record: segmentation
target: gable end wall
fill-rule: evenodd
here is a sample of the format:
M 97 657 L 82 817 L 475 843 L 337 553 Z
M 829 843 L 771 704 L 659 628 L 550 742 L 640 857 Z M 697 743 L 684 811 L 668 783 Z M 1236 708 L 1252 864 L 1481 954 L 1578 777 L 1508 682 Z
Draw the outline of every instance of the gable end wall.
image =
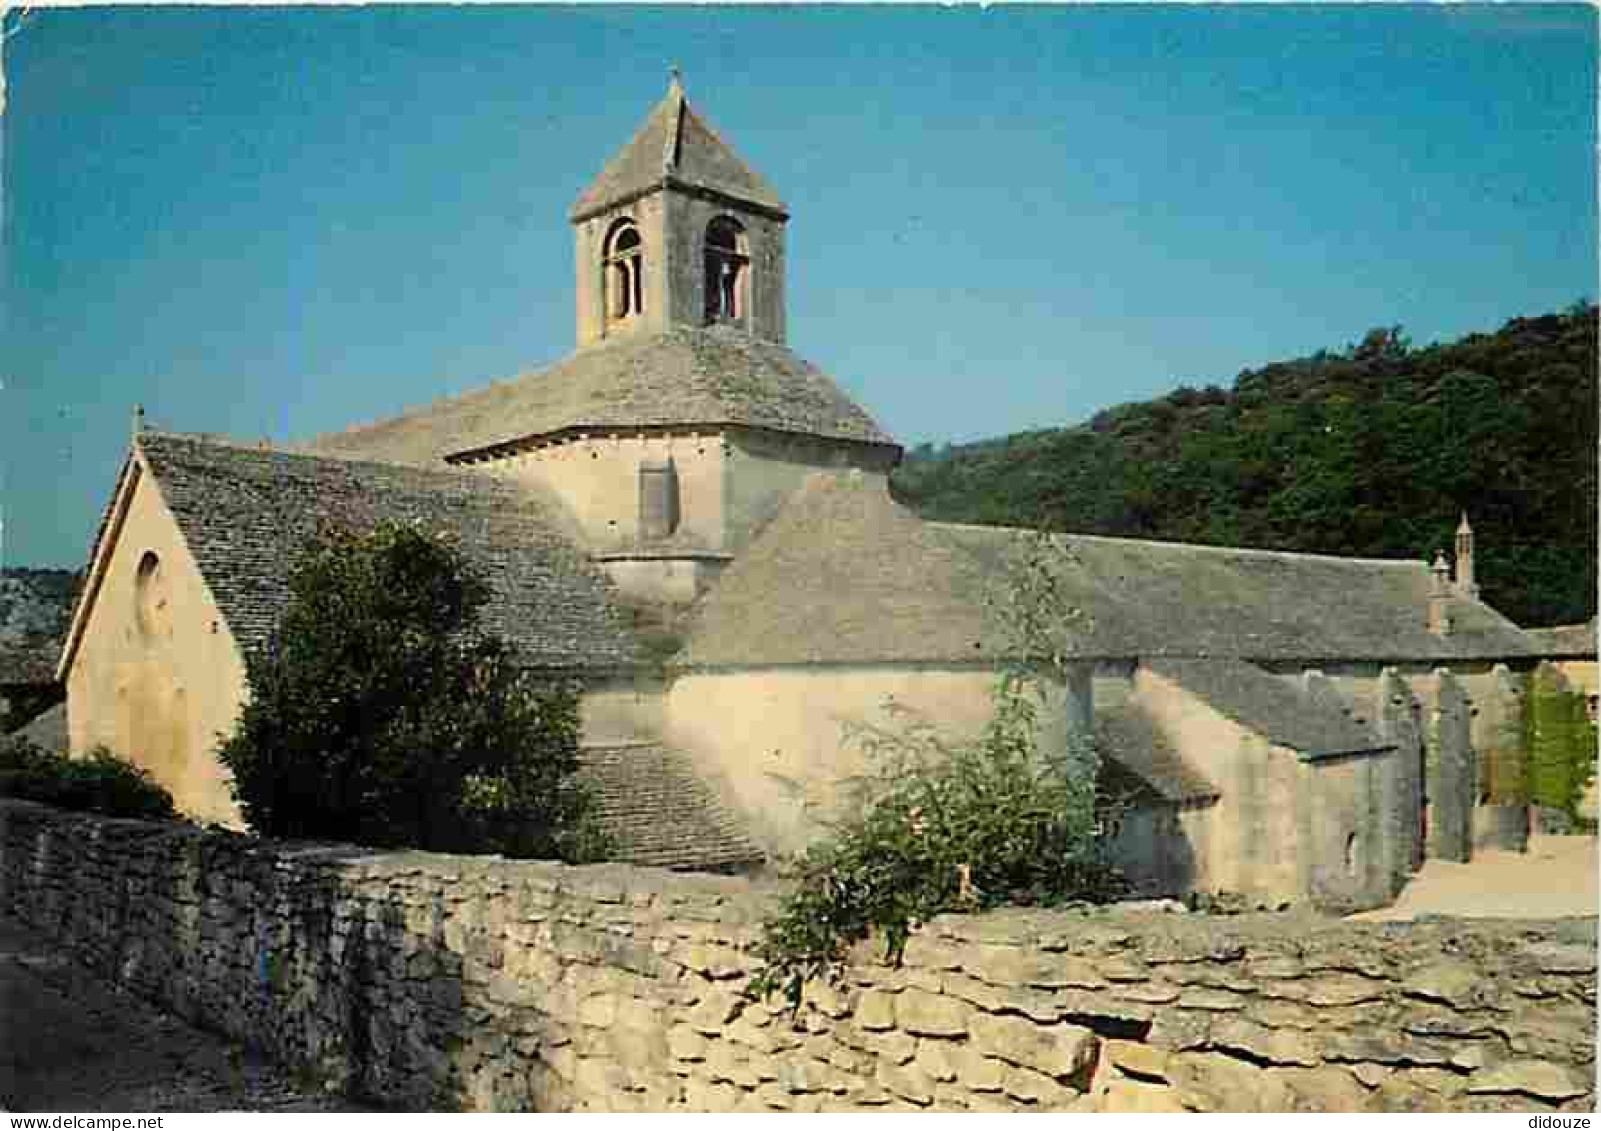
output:
M 214 755 L 219 733 L 232 731 L 247 688 L 243 656 L 209 590 L 175 520 L 147 470 L 135 486 L 119 531 L 106 554 L 103 576 L 67 674 L 69 743 L 74 756 L 102 746 L 146 770 L 172 793 L 180 810 L 197 818 L 237 827 L 241 822 L 230 792 L 230 775 Z M 152 631 L 142 628 L 137 617 L 136 573 L 146 551 L 158 555 L 169 610 Z

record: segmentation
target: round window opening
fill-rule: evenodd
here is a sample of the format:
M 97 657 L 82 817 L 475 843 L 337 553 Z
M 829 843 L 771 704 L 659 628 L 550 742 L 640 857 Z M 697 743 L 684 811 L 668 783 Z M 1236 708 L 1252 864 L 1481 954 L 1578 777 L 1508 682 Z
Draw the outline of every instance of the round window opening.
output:
M 135 576 L 135 616 L 138 629 L 147 639 L 164 635 L 169 623 L 169 600 L 162 564 L 157 554 L 147 551 L 140 560 Z

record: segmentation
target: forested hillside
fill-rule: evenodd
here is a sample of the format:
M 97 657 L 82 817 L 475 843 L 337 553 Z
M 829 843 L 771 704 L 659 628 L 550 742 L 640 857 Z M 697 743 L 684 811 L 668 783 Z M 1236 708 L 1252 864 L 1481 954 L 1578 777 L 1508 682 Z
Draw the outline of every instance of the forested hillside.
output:
M 0 570 L 0 684 L 11 685 L 8 693 L 0 697 L 0 736 L 23 724 L 61 699 L 60 688 L 47 686 L 25 691 L 17 685 L 51 682 L 78 584 L 78 575 L 68 570 L 9 568 Z
M 1068 531 L 1362 556 L 1423 558 L 1450 546 L 1458 516 L 1466 509 L 1477 533 L 1477 575 L 1486 600 L 1521 624 L 1532 626 L 1579 621 L 1595 613 L 1597 496 L 1597 308 L 1581 303 L 1565 313 L 1513 320 L 1496 332 L 1414 350 L 1397 327 L 1373 331 L 1357 346 L 1243 372 L 1230 389 L 1185 387 L 1157 400 L 1108 409 L 1085 424 L 938 449 L 926 444 L 910 453 L 893 480 L 898 496 L 934 520 L 1039 526 Z
M 25 641 L 46 637 L 56 639 L 64 634 L 77 584 L 77 576 L 73 571 L 54 569 L 33 569 L 17 567 L 0 570 L 0 646 L 16 646 Z

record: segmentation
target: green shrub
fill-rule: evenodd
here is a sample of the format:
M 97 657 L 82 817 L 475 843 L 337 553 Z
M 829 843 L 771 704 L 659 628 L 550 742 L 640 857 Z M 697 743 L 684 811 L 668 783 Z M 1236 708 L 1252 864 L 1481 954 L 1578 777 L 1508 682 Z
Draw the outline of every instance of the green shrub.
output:
M 172 796 L 143 770 L 120 759 L 102 747 L 77 760 L 45 751 L 21 739 L 0 740 L 0 795 L 23 798 L 67 809 L 90 811 L 109 816 L 145 819 L 176 819 Z
M 1551 668 L 1544 666 L 1537 669 L 1531 684 L 1527 713 L 1529 764 L 1529 796 L 1535 804 L 1563 811 L 1571 817 L 1577 817 L 1575 809 L 1596 769 L 1597 749 L 1597 728 L 1587 717 L 1584 694 L 1569 690 L 1563 677 Z
M 579 726 L 577 690 L 569 685 L 538 685 L 522 670 L 512 646 L 478 626 L 489 591 L 450 542 L 402 524 L 385 523 L 367 534 L 326 528 L 289 573 L 290 601 L 270 647 L 249 663 L 250 696 L 236 731 L 220 748 L 246 819 L 256 832 L 277 837 L 341 840 L 380 847 L 413 847 L 446 852 L 496 852 L 519 857 L 591 858 L 605 847 L 588 819 L 589 798 L 576 780 Z
M 996 682 L 989 722 L 976 740 L 949 744 L 929 723 L 902 715 L 887 728 L 855 727 L 871 768 L 828 836 L 811 847 L 792 868 L 794 888 L 765 926 L 757 951 L 762 965 L 746 988 L 755 997 L 782 991 L 794 1008 L 808 979 L 838 977 L 853 945 L 881 932 L 889 961 L 898 962 L 910 932 L 935 914 L 952 910 L 979 910 L 1004 903 L 1057 905 L 1078 901 L 1103 902 L 1126 892 L 1127 886 L 1109 861 L 1102 833 L 1112 805 L 1100 794 L 1101 760 L 1091 738 L 1078 735 L 1060 748 L 1042 747 L 1038 722 L 1045 676 L 1065 686 L 1069 681 L 1074 633 L 1090 629 L 1088 618 L 1067 599 L 1066 573 L 1075 553 L 1061 537 L 1036 534 L 1015 541 L 997 563 L 997 582 L 985 596 L 986 614 L 1018 660 Z
M 974 910 L 1001 904 L 1058 904 L 1079 900 L 1102 901 L 1121 893 L 1123 885 L 1103 852 L 1097 792 L 1099 758 L 1090 739 L 1076 739 L 1060 750 L 1041 750 L 1036 740 L 1036 691 L 1026 677 L 1010 673 L 997 684 L 992 719 L 976 742 L 948 745 L 926 724 L 866 732 L 864 741 L 874 767 L 857 802 L 827 838 L 812 847 L 793 868 L 794 889 L 765 927 L 758 951 L 762 965 L 747 990 L 758 997 L 782 991 L 794 1007 L 807 979 L 837 977 L 852 945 L 882 932 L 888 960 L 896 962 L 912 929 L 946 910 Z

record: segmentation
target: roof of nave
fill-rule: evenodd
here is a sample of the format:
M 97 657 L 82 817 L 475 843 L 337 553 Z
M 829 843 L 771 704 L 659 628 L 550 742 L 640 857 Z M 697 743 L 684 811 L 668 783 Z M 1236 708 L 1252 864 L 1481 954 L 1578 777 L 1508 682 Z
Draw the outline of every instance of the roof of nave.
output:
M 135 441 L 239 645 L 249 651 L 266 642 L 287 603 L 289 568 L 324 521 L 361 529 L 385 520 L 411 522 L 452 536 L 469 562 L 478 567 L 490 590 L 481 625 L 517 646 L 523 663 L 531 667 L 570 669 L 627 666 L 638 660 L 637 646 L 611 596 L 609 582 L 563 533 L 555 507 L 530 486 L 451 469 L 425 470 L 307 456 L 146 431 Z
M 925 522 L 889 496 L 880 479 L 821 471 L 808 479 L 704 600 L 680 662 L 706 666 L 753 666 L 818 662 L 993 661 L 1019 651 L 985 603 L 1001 597 L 1016 563 L 1028 560 L 1034 531 Z M 1231 657 L 1255 661 L 1320 662 L 1391 662 L 1528 657 L 1532 644 L 1518 627 L 1481 601 L 1451 598 L 1452 628 L 1443 636 L 1428 632 L 1426 612 L 1432 577 L 1426 562 L 1363 559 L 1062 534 L 1049 563 L 1062 605 L 1079 613 L 1062 625 L 1058 647 L 1068 657 Z

